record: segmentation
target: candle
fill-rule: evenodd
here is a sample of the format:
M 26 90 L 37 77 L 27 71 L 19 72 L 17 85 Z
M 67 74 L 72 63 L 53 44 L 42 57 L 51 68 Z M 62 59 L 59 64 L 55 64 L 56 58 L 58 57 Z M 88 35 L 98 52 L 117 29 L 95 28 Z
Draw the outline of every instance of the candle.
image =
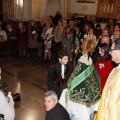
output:
M 113 3 L 111 9 L 111 15 L 113 12 Z
M 108 6 L 107 13 L 109 13 L 109 3 Z
M 104 6 L 104 9 L 103 13 L 105 13 L 106 7 L 106 3 Z

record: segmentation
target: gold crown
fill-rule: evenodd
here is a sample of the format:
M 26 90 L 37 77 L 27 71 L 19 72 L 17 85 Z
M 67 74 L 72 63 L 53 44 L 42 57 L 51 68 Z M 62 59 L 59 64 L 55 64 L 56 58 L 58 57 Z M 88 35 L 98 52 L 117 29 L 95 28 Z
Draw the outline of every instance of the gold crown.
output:
M 93 34 L 92 36 L 87 36 L 87 38 L 85 38 L 83 42 L 81 47 L 82 49 L 83 54 L 88 54 L 88 53 L 92 54 L 94 52 L 96 45 L 96 38 Z

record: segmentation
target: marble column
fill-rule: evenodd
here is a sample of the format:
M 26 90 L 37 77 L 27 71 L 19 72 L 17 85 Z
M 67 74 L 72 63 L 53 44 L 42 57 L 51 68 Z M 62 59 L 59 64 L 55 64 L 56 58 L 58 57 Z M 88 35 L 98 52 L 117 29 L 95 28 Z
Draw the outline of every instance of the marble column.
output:
M 71 0 L 66 0 L 66 18 L 70 18 L 70 12 Z
M 42 0 L 32 0 L 32 14 L 31 15 L 33 16 L 31 16 L 33 20 L 39 20 L 40 18 L 40 1 Z

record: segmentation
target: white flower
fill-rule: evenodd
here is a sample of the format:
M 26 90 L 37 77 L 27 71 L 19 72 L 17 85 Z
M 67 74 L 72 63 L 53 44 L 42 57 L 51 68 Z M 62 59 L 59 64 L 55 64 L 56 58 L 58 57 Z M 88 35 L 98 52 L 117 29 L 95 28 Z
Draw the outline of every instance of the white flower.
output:
M 105 67 L 103 63 L 99 63 L 99 68 L 101 69 Z

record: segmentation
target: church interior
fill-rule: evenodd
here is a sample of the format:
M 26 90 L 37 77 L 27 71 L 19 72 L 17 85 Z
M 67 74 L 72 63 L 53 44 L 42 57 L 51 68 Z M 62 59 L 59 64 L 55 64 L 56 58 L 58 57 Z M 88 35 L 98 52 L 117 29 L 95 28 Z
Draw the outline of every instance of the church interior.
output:
M 44 53 L 41 53 L 41 56 L 34 56 L 36 55 L 31 56 L 31 49 L 27 48 L 26 55 L 21 57 L 20 53 L 17 49 L 17 39 L 13 40 L 0 41 L 0 58 L 1 78 L 0 83 L 5 83 L 8 85 L 4 89 L 4 91 L 14 93 L 20 93 L 21 97 L 21 101 L 15 102 L 15 120 L 45 120 L 45 115 L 46 113 L 44 103 L 44 95 L 47 90 L 47 76 L 50 68 L 52 64 L 56 63 L 56 57 L 55 53 L 52 53 L 50 61 L 48 59 L 47 63 L 44 59 Z M 29 27 L 29 21 L 34 20 L 38 26 L 41 20 L 48 21 L 51 16 L 54 17 L 57 11 L 61 14 L 62 18 L 68 21 L 70 20 L 75 13 L 77 16 L 77 18 L 81 23 L 85 21 L 85 17 L 89 16 L 94 25 L 100 24 L 103 29 L 108 23 L 110 18 L 115 23 L 120 23 L 120 0 L 0 0 L 0 15 L 1 27 L 3 24 L 4 31 L 7 23 L 11 23 L 16 30 L 18 23 L 22 21 L 25 26 Z M 62 91 L 67 85 L 66 80 L 63 84 L 62 82 L 60 90 Z M 73 69 L 73 60 L 69 67 L 69 76 Z M 34 49 L 36 53 L 39 49 Z M 57 25 L 54 25 L 54 29 L 55 27 Z

